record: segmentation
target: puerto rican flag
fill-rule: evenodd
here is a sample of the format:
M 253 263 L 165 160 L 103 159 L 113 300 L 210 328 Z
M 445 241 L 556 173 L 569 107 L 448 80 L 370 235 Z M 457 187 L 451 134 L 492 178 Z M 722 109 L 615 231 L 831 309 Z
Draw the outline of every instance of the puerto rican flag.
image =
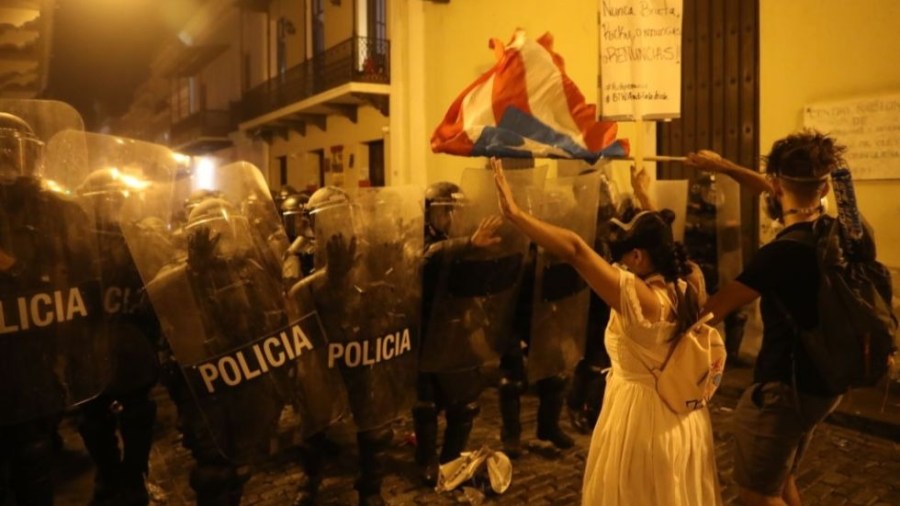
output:
M 519 29 L 505 47 L 499 39 L 491 39 L 490 44 L 497 59 L 496 65 L 470 85 L 456 98 L 432 136 L 431 147 L 434 152 L 465 156 L 492 156 L 510 158 L 565 158 L 582 159 L 592 163 L 603 157 L 623 157 L 628 155 L 629 145 L 627 139 L 616 139 L 617 126 L 615 122 L 597 121 L 596 106 L 586 103 L 583 95 L 565 72 L 563 59 L 552 50 L 553 38 L 548 32 L 536 41 L 527 39 L 523 31 Z

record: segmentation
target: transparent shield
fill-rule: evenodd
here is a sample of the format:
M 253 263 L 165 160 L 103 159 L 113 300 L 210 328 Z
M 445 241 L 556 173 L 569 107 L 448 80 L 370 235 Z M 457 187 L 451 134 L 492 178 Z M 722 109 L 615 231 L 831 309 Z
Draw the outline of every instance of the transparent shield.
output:
M 720 177 L 715 180 L 716 190 L 719 195 L 716 201 L 717 205 L 716 214 L 716 236 L 719 282 L 719 286 L 723 286 L 737 277 L 743 268 L 741 236 L 741 222 L 740 185 L 730 178 Z
M 30 158 L 30 163 L 42 163 L 42 167 L 28 167 L 17 178 L 0 182 L 0 425 L 12 424 L 56 413 L 95 397 L 107 386 L 109 377 L 109 346 L 101 329 L 102 315 L 97 246 L 87 213 L 71 195 L 72 189 L 44 178 L 42 168 L 85 159 L 82 151 L 57 152 L 50 160 L 45 156 Z M 2 100 L 0 110 L 15 114 L 25 121 L 38 139 L 42 151 L 58 131 L 81 126 L 80 117 L 66 104 L 49 101 L 14 101 Z
M 376 428 L 408 414 L 415 397 L 416 362 L 419 339 L 421 304 L 421 253 L 423 246 L 423 223 L 420 190 L 412 187 L 362 189 L 351 202 L 317 212 L 313 221 L 319 249 L 316 256 L 325 256 L 324 266 L 292 288 L 291 295 L 300 307 L 318 313 L 328 336 L 328 368 L 340 373 L 353 417 L 359 431 Z
M 456 211 L 450 229 L 450 241 L 443 245 L 441 254 L 428 259 L 432 264 L 425 267 L 436 271 L 433 293 L 428 295 L 432 301 L 426 323 L 420 367 L 423 372 L 445 372 L 469 369 L 495 361 L 508 349 L 514 338 L 512 331 L 516 300 L 522 277 L 522 268 L 529 245 L 527 238 L 507 222 L 497 231 L 502 241 L 497 245 L 482 249 L 471 247 L 465 239 L 471 236 L 483 219 L 498 213 L 496 192 L 491 171 L 483 169 L 467 169 L 463 174 L 460 186 L 467 202 Z M 531 210 L 545 178 L 546 168 L 507 171 L 507 177 L 517 201 L 523 209 Z
M 688 180 L 658 180 L 654 182 L 654 188 L 656 196 L 657 209 L 669 209 L 675 213 L 675 220 L 672 226 L 673 234 L 675 241 L 684 242 L 685 225 L 686 221 L 688 196 Z
M 178 157 L 165 146 L 107 135 L 66 130 L 56 135 L 47 145 L 47 160 L 59 160 L 63 163 L 48 164 L 44 172 L 45 176 L 72 190 L 72 197 L 87 211 L 98 246 L 101 276 L 104 329 L 108 335 L 114 361 L 112 379 L 107 391 L 113 394 L 124 394 L 155 383 L 159 373 L 157 353 L 160 340 L 158 321 L 146 296 L 142 280 L 125 241 L 121 228 L 122 210 L 132 201 L 144 201 L 157 187 L 169 184 L 178 167 Z M 84 153 L 84 160 L 56 156 L 69 151 Z
M 531 330 L 527 367 L 528 380 L 533 382 L 556 375 L 570 372 L 584 354 L 590 296 L 589 288 L 573 267 L 539 248 L 535 264 L 535 268 Z M 595 239 L 597 216 L 602 174 L 598 171 L 574 177 L 548 180 L 533 212 L 539 218 L 549 223 L 575 232 L 588 244 L 593 244 Z
M 331 410 L 320 408 L 336 402 L 319 388 L 303 390 L 296 385 L 306 377 L 302 371 L 314 370 L 325 354 L 325 338 L 315 318 L 306 318 L 287 303 L 281 283 L 280 258 L 288 244 L 269 192 L 257 168 L 245 162 L 218 167 L 206 165 L 176 172 L 170 181 L 123 209 L 122 228 L 165 337 L 182 371 L 191 404 L 202 416 L 204 429 L 224 456 L 242 461 L 260 455 L 277 427 L 284 407 L 291 403 L 301 415 L 297 420 L 308 434 L 317 431 L 331 421 Z M 322 412 L 326 420 L 305 415 Z

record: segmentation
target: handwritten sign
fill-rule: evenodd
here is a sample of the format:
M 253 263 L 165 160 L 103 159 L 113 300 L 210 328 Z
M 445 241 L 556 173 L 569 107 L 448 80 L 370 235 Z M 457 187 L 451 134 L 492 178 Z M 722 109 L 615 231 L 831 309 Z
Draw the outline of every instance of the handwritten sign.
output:
M 804 126 L 829 134 L 848 148 L 845 157 L 854 180 L 869 179 L 900 179 L 900 93 L 888 95 L 809 105 L 804 110 Z
M 682 0 L 599 0 L 600 76 L 600 96 L 602 117 L 613 120 L 639 118 L 650 119 L 671 118 L 680 116 L 681 94 L 682 26 Z

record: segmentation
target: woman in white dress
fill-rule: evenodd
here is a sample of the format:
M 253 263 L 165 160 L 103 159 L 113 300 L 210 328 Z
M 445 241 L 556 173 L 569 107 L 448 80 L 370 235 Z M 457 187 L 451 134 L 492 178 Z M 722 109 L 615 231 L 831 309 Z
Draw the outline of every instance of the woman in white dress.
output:
M 702 275 L 693 275 L 682 245 L 673 240 L 671 228 L 672 212 L 642 212 L 627 223 L 619 223 L 611 242 L 614 257 L 620 265 L 613 266 L 601 257 L 574 232 L 547 224 L 522 211 L 515 203 L 498 160 L 491 159 L 501 211 L 507 219 L 544 249 L 571 264 L 592 288 L 613 310 L 604 340 L 612 362 L 599 421 L 594 430 L 584 476 L 582 504 L 586 506 L 657 506 L 722 505 L 716 467 L 711 423 L 707 408 L 677 415 L 666 406 L 656 391 L 654 378 L 649 370 L 662 364 L 674 339 L 697 321 L 703 289 Z M 597 340 L 603 336 L 587 336 Z

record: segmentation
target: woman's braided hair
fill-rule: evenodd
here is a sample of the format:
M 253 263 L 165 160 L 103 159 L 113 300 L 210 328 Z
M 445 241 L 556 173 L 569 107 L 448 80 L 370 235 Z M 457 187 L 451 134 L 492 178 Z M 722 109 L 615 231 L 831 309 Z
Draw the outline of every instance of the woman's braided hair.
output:
M 678 281 L 690 275 L 692 271 L 684 245 L 674 240 L 671 226 L 675 219 L 675 213 L 667 209 L 651 212 L 637 216 L 636 221 L 629 231 L 618 229 L 614 231 L 611 240 L 614 260 L 618 261 L 623 254 L 634 249 L 642 249 L 646 251 L 657 273 L 663 277 L 667 284 L 674 284 L 676 320 L 676 329 L 671 339 L 677 339 L 697 321 L 700 309 L 698 296 L 691 283 L 687 283 L 687 288 L 683 291 L 678 288 Z

